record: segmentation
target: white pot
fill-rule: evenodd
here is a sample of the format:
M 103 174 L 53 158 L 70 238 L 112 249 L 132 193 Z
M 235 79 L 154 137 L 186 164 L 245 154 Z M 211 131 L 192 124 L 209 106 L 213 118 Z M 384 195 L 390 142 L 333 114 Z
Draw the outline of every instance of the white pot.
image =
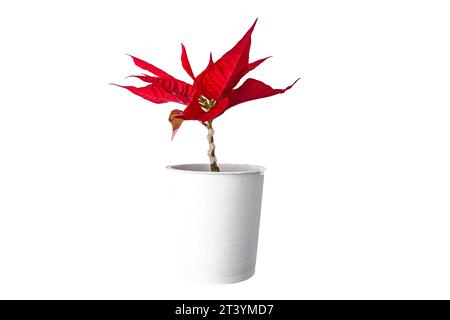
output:
M 264 175 L 264 167 L 248 165 L 219 164 L 221 172 L 210 172 L 209 164 L 187 164 L 168 167 L 171 179 L 171 199 L 170 206 L 176 219 L 177 229 L 177 252 L 178 268 L 183 277 L 196 282 L 221 284 L 239 282 L 249 278 L 254 274 L 257 248 Z

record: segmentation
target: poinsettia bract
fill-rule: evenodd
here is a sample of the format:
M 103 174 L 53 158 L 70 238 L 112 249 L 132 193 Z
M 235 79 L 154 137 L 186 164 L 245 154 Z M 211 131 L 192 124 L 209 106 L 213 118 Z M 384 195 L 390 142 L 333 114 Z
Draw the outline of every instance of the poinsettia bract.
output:
M 136 66 L 150 73 L 151 75 L 144 74 L 134 76 L 147 84 L 143 87 L 127 86 L 119 86 L 149 101 L 158 104 L 170 102 L 174 102 L 187 106 L 184 110 L 175 109 L 170 113 L 169 120 L 172 125 L 173 132 L 172 139 L 184 120 L 196 120 L 206 124 L 221 115 L 229 108 L 248 101 L 267 97 L 282 93 L 291 88 L 297 81 L 283 89 L 274 89 L 268 85 L 258 80 L 249 78 L 243 82 L 241 86 L 235 88 L 241 79 L 267 59 L 269 57 L 249 62 L 249 55 L 251 44 L 251 36 L 256 24 L 256 20 L 240 41 L 218 60 L 214 62 L 211 55 L 207 68 L 195 77 L 184 46 L 182 43 L 181 63 L 184 69 L 192 80 L 192 84 L 179 80 L 154 65 L 135 57 L 131 56 Z

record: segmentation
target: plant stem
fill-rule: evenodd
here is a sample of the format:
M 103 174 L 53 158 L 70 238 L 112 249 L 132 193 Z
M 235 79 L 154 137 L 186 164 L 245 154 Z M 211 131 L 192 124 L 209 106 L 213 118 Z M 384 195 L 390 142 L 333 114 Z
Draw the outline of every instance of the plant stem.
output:
M 212 172 L 220 172 L 220 170 L 217 164 L 217 159 L 215 155 L 215 147 L 214 140 L 213 136 L 215 132 L 213 128 L 212 127 L 212 120 L 206 122 L 206 126 L 208 130 L 208 134 L 207 137 L 209 144 L 208 154 L 210 161 L 210 167 Z

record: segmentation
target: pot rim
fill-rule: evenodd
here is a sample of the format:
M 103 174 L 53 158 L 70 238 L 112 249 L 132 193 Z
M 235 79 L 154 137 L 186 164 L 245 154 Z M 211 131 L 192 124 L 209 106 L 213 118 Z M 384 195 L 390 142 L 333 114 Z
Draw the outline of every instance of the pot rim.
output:
M 182 173 L 187 174 L 193 174 L 216 175 L 236 175 L 253 174 L 257 174 L 264 175 L 266 168 L 262 166 L 245 164 L 221 163 L 218 164 L 219 168 L 225 169 L 223 171 L 217 172 L 213 172 L 209 171 L 209 164 L 205 163 L 188 163 L 186 164 L 170 165 L 165 167 L 170 171 Z

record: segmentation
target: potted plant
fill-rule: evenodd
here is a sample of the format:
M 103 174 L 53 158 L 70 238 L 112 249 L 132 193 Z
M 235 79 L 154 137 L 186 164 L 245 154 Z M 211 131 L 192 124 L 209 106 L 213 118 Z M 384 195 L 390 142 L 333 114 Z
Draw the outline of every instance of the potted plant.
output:
M 193 72 L 184 45 L 182 44 L 181 62 L 184 69 L 193 81 L 192 85 L 179 80 L 157 67 L 145 61 L 132 56 L 135 65 L 150 73 L 133 76 L 148 84 L 142 87 L 118 85 L 151 102 L 159 104 L 173 102 L 185 105 L 184 110 L 176 109 L 171 111 L 169 118 L 172 128 L 172 140 L 184 121 L 194 120 L 205 126 L 207 131 L 209 164 L 187 164 L 168 166 L 171 179 L 171 204 L 172 212 L 177 215 L 178 257 L 180 271 L 187 277 L 199 282 L 216 283 L 231 283 L 245 280 L 254 275 L 258 237 L 264 173 L 263 167 L 253 165 L 227 164 L 218 163 L 215 151 L 213 121 L 231 107 L 251 100 L 263 98 L 282 93 L 291 88 L 298 80 L 284 89 L 275 89 L 258 80 L 248 78 L 239 87 L 235 88 L 244 76 L 265 61 L 269 57 L 249 62 L 249 54 L 251 43 L 251 36 L 256 24 L 256 20 L 240 41 L 218 60 L 214 62 L 211 54 L 207 67 L 196 77 Z

